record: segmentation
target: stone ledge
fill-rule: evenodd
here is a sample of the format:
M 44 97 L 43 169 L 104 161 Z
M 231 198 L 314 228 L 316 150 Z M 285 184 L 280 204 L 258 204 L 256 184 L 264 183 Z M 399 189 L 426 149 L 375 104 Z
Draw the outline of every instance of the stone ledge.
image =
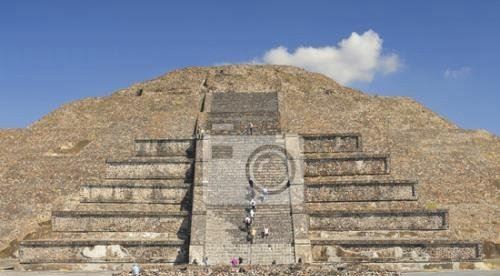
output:
M 305 178 L 305 183 L 304 183 L 306 187 L 320 187 L 324 186 L 345 185 L 373 185 L 388 184 L 396 186 L 399 185 L 418 185 L 418 180 L 396 180 L 398 179 L 390 180 L 354 180 L 350 181 L 346 180 L 336 181 L 319 181 L 309 178 Z
M 390 155 L 388 154 L 348 153 L 327 153 L 323 154 L 304 154 L 304 177 L 311 177 L 334 176 L 351 175 L 385 175 L 390 173 Z
M 308 213 L 312 216 L 343 216 L 355 213 L 356 214 L 447 214 L 449 210 L 445 209 L 436 209 L 432 210 L 418 209 L 406 209 L 402 210 L 398 209 L 387 209 L 385 210 L 335 210 L 309 211 Z
M 21 241 L 20 245 L 23 246 L 38 247 L 61 246 L 83 246 L 106 245 L 114 245 L 116 244 L 132 246 L 177 246 L 186 244 L 186 240 L 167 240 L 159 241 L 137 240 L 27 240 L 25 241 Z
M 473 245 L 481 248 L 481 241 L 456 240 L 435 240 L 413 239 L 410 240 L 311 240 L 311 245 L 391 245 L 395 244 L 408 245 L 425 245 L 429 246 L 436 245 L 436 246 L 443 245 Z
M 134 141 L 135 142 L 142 143 L 140 142 L 148 143 L 152 142 L 156 143 L 167 142 L 192 142 L 195 140 L 193 136 L 193 138 L 145 138 L 137 137 L 139 138 L 135 138 Z
M 81 188 L 116 188 L 114 187 L 121 188 L 132 188 L 130 189 L 138 188 L 155 189 L 153 188 L 166 189 L 190 189 L 191 185 L 190 183 L 181 184 L 179 183 L 153 183 L 149 184 L 143 183 L 91 183 L 89 184 L 85 184 L 81 185 Z
M 192 157 L 195 152 L 195 141 L 192 137 L 191 139 L 134 139 L 134 149 L 136 156 L 141 157 L 149 157 L 172 156 L 183 156 Z
M 390 158 L 390 154 L 382 153 L 371 153 L 353 152 L 341 153 L 343 152 L 335 153 L 331 153 L 327 152 L 329 153 L 305 153 L 303 158 L 307 161 L 308 160 L 316 161 L 314 160 L 327 160 L 331 159 L 338 160 L 348 160 L 369 159 Z
M 349 211 L 345 210 L 335 211 L 323 211 L 309 212 L 310 220 L 310 230 L 352 231 L 369 230 L 422 230 L 426 231 L 433 230 L 444 230 L 448 229 L 448 214 L 447 210 L 427 210 L 417 209 L 415 210 L 355 210 Z
M 342 262 L 371 262 L 380 263 L 403 262 L 411 263 L 428 262 L 455 261 L 480 261 L 483 255 L 481 243 L 473 241 L 427 240 L 372 240 L 368 241 L 358 240 L 313 240 L 311 242 L 313 249 L 313 257 L 315 261 Z
M 158 157 L 132 157 L 134 158 L 122 159 L 106 159 L 106 164 L 112 165 L 131 164 L 146 164 L 167 163 L 192 163 L 194 162 L 194 158 L 182 157 L 166 157 L 162 158 Z
M 190 212 L 186 211 L 170 212 L 155 212 L 133 211 L 53 211 L 51 216 L 60 217 L 186 217 L 190 215 Z
M 311 203 L 318 202 L 345 202 L 368 201 L 413 201 L 417 200 L 416 187 L 418 181 L 404 180 L 354 180 L 352 181 L 307 181 L 305 193 L 306 201 Z
M 103 240 L 85 241 L 76 240 L 66 241 L 59 241 L 39 240 L 37 241 L 27 241 L 21 244 L 19 253 L 21 262 L 23 264 L 56 263 L 120 263 L 137 262 L 146 263 L 153 262 L 182 263 L 187 261 L 187 244 L 176 240 L 152 241 Z
M 345 152 L 358 152 L 362 151 L 362 145 L 361 134 L 357 133 L 327 133 L 323 134 L 301 134 L 303 141 L 303 145 L 304 153 L 322 153 Z M 353 139 L 353 141 L 341 142 L 342 139 Z M 316 142 L 321 142 L 319 143 L 314 144 Z

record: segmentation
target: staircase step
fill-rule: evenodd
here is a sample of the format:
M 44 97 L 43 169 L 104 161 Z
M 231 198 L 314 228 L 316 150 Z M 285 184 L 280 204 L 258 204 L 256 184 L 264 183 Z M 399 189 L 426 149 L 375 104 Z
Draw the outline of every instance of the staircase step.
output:
M 310 230 L 350 231 L 377 230 L 444 230 L 448 229 L 448 210 L 425 210 L 420 209 L 416 210 L 355 210 L 310 212 Z
M 80 201 L 87 203 L 152 203 L 175 204 L 180 204 L 184 201 L 188 201 L 190 186 L 183 183 L 177 183 L 173 184 L 169 183 L 139 183 L 129 182 L 121 183 L 117 182 L 113 183 L 92 184 L 85 184 L 80 187 Z
M 137 157 L 124 160 L 106 160 L 106 178 L 109 179 L 187 179 L 192 179 L 193 175 L 193 160 L 189 158 L 149 158 Z
M 195 151 L 195 140 L 190 138 L 186 139 L 135 139 L 135 152 L 136 156 L 147 157 L 170 156 L 179 156 L 194 157 Z
M 482 246 L 479 242 L 465 241 L 433 240 L 333 240 L 311 240 L 313 260 L 317 262 L 332 262 L 336 263 L 343 262 L 430 262 L 455 261 L 480 261 L 482 257 Z
M 303 140 L 303 153 L 323 153 L 346 152 L 357 152 L 362 151 L 362 147 L 361 136 L 359 133 L 342 133 L 338 134 L 302 134 L 301 136 Z
M 406 180 L 379 181 L 375 180 L 368 181 L 364 180 L 354 181 L 308 182 L 305 187 L 305 198 L 307 202 L 331 202 L 366 201 L 411 201 L 417 200 L 416 187 L 418 181 Z
M 377 154 L 355 153 L 346 153 L 344 154 L 306 154 L 304 158 L 305 167 L 304 174 L 305 177 L 333 176 L 352 175 L 373 175 L 390 174 L 390 156 L 387 154 Z
M 165 232 L 171 234 L 177 234 L 178 238 L 186 239 L 189 235 L 189 212 L 151 212 L 129 211 L 54 211 L 52 214 L 52 225 L 53 231 L 76 232 Z
M 127 240 L 30 240 L 21 242 L 19 253 L 21 263 L 25 264 L 48 263 L 128 263 L 132 262 L 139 263 L 150 263 L 154 262 L 171 263 L 182 263 L 187 261 L 187 247 L 184 241 L 174 240 L 161 240 L 151 241 L 137 240 L 135 241 Z

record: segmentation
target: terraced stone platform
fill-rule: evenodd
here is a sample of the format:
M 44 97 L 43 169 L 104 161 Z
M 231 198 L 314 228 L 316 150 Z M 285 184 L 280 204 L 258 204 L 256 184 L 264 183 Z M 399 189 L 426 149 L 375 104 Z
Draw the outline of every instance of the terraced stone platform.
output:
M 76 232 L 146 232 L 165 232 L 174 235 L 180 235 L 187 239 L 186 235 L 189 231 L 189 212 L 142 212 L 120 211 L 64 211 L 54 211 L 52 214 L 52 223 L 53 231 Z
M 323 240 L 321 241 L 312 241 L 313 259 L 317 262 L 419 262 L 468 261 L 479 261 L 482 257 L 482 248 L 477 242 L 436 240 L 432 241 L 426 240 L 372 240 L 368 241 L 350 240 Z
M 390 174 L 390 160 L 389 155 L 385 154 L 344 153 L 344 154 L 320 154 L 309 154 L 305 155 L 305 177 L 326 176 L 358 175 L 373 175 Z
M 106 165 L 106 177 L 101 181 L 82 185 L 79 205 L 52 211 L 52 232 L 41 239 L 22 241 L 20 252 L 20 261 L 27 268 L 72 265 L 102 265 L 114 267 L 132 262 L 173 264 L 191 262 L 214 264 L 227 264 L 232 257 L 242 257 L 245 264 L 286 264 L 298 262 L 315 263 L 367 263 L 437 265 L 449 262 L 479 262 L 484 252 L 479 242 L 450 239 L 448 211 L 444 209 L 425 209 L 418 202 L 418 180 L 392 178 L 389 154 L 362 152 L 361 134 L 257 135 L 264 133 L 279 133 L 278 116 L 271 115 L 278 102 L 272 93 L 250 99 L 257 102 L 269 98 L 270 102 L 263 105 L 260 110 L 245 105 L 237 108 L 240 95 L 213 95 L 221 101 L 208 103 L 208 121 L 201 126 L 208 131 L 198 133 L 198 139 L 135 139 L 134 144 L 134 156 L 124 160 L 107 160 Z M 249 228 L 244 223 L 245 217 L 250 216 L 252 198 L 256 202 L 255 215 Z M 218 124 L 233 124 L 231 129 L 221 128 L 209 133 Z M 247 122 L 253 122 L 256 132 L 251 135 L 247 131 Z M 265 227 L 269 229 L 268 237 L 262 234 Z
M 40 239 L 23 241 L 20 246 L 20 262 L 26 269 L 65 268 L 73 264 L 78 264 L 77 268 L 118 268 L 124 264 L 135 262 L 142 263 L 185 263 L 188 259 L 190 229 L 191 187 L 192 183 L 194 142 L 189 139 L 139 139 L 134 141 L 136 156 L 120 161 L 107 160 L 106 178 L 101 182 L 85 184 L 81 187 L 80 204 L 52 212 L 51 232 Z
M 137 179 L 181 179 L 192 178 L 193 170 L 192 165 L 193 161 L 189 158 L 148 158 L 139 157 L 135 158 L 131 158 L 126 160 L 106 160 L 106 179 L 126 179 L 130 180 Z
M 162 203 L 167 204 L 183 204 L 189 201 L 190 197 L 190 184 L 182 180 L 155 180 L 127 181 L 129 182 L 108 180 L 103 183 L 82 184 L 80 191 L 81 202 L 88 203 L 145 203 L 158 204 Z
M 306 187 L 305 196 L 307 202 L 328 202 L 373 201 L 412 201 L 417 200 L 417 181 L 407 180 L 366 180 L 344 181 L 306 181 Z
M 310 213 L 310 230 L 322 230 L 345 231 L 350 230 L 354 231 L 367 230 L 444 230 L 448 228 L 448 214 L 446 210 L 356 210 L 350 211 L 347 210 L 343 211 L 327 211 Z
M 348 152 L 362 152 L 362 144 L 361 135 L 357 133 L 346 133 L 344 134 L 305 134 L 301 135 L 302 139 L 303 148 L 302 150 L 304 154 L 311 153 L 325 153 Z
M 187 257 L 187 253 L 185 241 L 179 240 L 150 241 L 140 240 L 107 240 L 35 240 L 33 241 L 25 241 L 21 243 L 20 258 L 22 264 L 55 263 L 137 263 L 143 262 L 180 263 L 186 262 Z

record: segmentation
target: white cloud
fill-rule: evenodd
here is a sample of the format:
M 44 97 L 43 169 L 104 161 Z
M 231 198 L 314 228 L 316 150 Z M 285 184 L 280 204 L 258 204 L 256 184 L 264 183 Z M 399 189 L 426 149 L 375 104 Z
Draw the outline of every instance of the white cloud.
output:
M 354 32 L 347 38 L 340 41 L 337 46 L 313 47 L 300 47 L 291 52 L 286 48 L 282 46 L 269 50 L 260 58 L 255 61 L 258 63 L 289 65 L 297 66 L 312 71 L 322 73 L 334 79 L 343 85 L 357 81 L 368 82 L 372 81 L 376 73 L 389 74 L 395 72 L 400 68 L 401 64 L 400 60 L 397 54 L 382 54 L 382 47 L 383 41 L 377 33 L 372 30 L 369 30 L 360 35 Z
M 471 67 L 467 66 L 462 66 L 461 68 L 455 69 L 447 68 L 444 72 L 444 78 L 449 79 L 458 79 L 463 78 L 467 76 L 471 73 L 472 69 Z

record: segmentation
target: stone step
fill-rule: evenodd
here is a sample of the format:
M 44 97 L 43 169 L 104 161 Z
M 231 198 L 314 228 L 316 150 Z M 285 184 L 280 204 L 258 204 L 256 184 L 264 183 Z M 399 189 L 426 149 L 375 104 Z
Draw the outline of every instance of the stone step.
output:
M 346 201 L 344 202 L 318 202 L 310 203 L 306 202 L 304 205 L 304 210 L 309 213 L 324 212 L 329 212 L 344 211 L 348 210 L 352 211 L 357 210 L 361 211 L 370 210 L 400 210 L 404 209 L 409 210 L 413 210 L 425 208 L 419 201 Z
M 450 239 L 453 235 L 450 230 L 426 230 L 422 231 L 416 230 L 417 231 L 405 230 L 396 230 L 352 231 L 340 231 L 318 230 L 310 230 L 308 233 L 310 240 L 410 240 L 435 239 L 439 240 Z
M 208 265 L 214 265 L 229 264 L 232 257 L 243 257 L 243 264 L 253 264 L 270 265 L 274 261 L 278 264 L 289 264 L 294 262 L 294 252 L 293 245 L 289 244 L 279 244 L 270 243 L 266 244 L 207 244 L 206 249 L 208 257 Z
M 318 181 L 311 182 L 309 180 L 305 186 L 305 200 L 308 202 L 337 202 L 360 201 L 413 201 L 417 200 L 417 195 L 416 191 L 417 181 L 411 180 L 403 180 L 381 181 L 373 180 L 369 181 L 359 180 L 357 181 L 332 181 L 328 182 Z
M 189 158 L 143 158 L 138 157 L 125 160 L 106 160 L 106 179 L 126 179 L 130 180 L 137 179 L 193 179 L 193 160 Z
M 304 177 L 310 177 L 352 175 L 373 175 L 390 174 L 390 156 L 387 154 L 376 154 L 354 153 L 346 153 L 344 154 L 306 154 L 304 158 L 304 163 L 305 167 L 304 172 Z
M 118 182 L 112 183 L 93 184 L 85 184 L 80 187 L 80 201 L 86 203 L 152 203 L 175 204 L 181 204 L 190 200 L 190 186 L 183 183 L 177 183 L 173 184 L 169 183 L 150 183 Z
M 184 239 L 179 239 L 179 237 L 175 234 L 164 232 L 50 232 L 45 235 L 43 239 L 46 240 L 104 240 L 111 241 L 116 240 L 121 241 L 125 241 L 129 240 L 134 241 L 140 240 L 151 241 L 158 241 L 169 240 L 176 241 L 184 241 Z
M 165 232 L 174 235 L 175 233 L 179 239 L 187 239 L 189 236 L 189 225 L 190 217 L 188 212 L 149 212 L 127 211 L 52 211 L 52 227 L 53 231 L 72 232 Z
M 250 134 L 248 127 L 250 121 L 209 121 L 207 124 L 207 128 L 212 135 L 246 135 Z M 252 135 L 267 135 L 276 134 L 280 132 L 279 121 L 251 121 L 254 126 L 252 131 Z
M 479 242 L 465 241 L 433 240 L 339 240 L 311 240 L 313 260 L 316 262 L 332 262 L 336 263 L 347 262 L 431 262 L 454 261 L 480 261 L 482 258 L 482 247 Z
M 248 243 L 247 238 L 247 231 L 244 220 L 250 214 L 244 209 L 227 211 L 219 209 L 217 210 L 207 210 L 207 216 L 209 219 L 206 226 L 207 236 L 207 243 L 228 243 L 243 244 Z M 286 212 L 261 212 L 258 208 L 251 226 L 255 229 L 257 235 L 254 240 L 254 243 L 291 243 L 293 239 L 292 234 L 292 219 L 290 215 L 290 211 Z M 261 236 L 264 227 L 268 227 L 270 232 L 269 236 L 265 238 Z
M 134 147 L 136 156 L 145 157 L 173 156 L 179 156 L 194 157 L 195 151 L 195 140 L 190 138 L 185 139 L 135 139 Z
M 81 203 L 74 205 L 66 205 L 62 207 L 56 211 L 73 211 L 96 212 L 117 212 L 127 211 L 134 212 L 165 212 L 176 213 L 180 211 L 186 212 L 185 207 L 181 205 L 171 204 L 165 204 L 143 203 Z
M 144 263 L 158 262 L 167 263 L 185 263 L 187 260 L 187 246 L 184 241 L 174 240 L 158 240 L 154 241 L 136 240 L 137 241 L 126 240 L 122 241 L 118 240 L 31 240 L 21 242 L 19 252 L 19 257 L 22 264 L 51 263 Z
M 217 205 L 206 205 L 207 210 L 217 211 L 223 213 L 233 213 L 231 212 L 239 213 L 246 210 L 250 208 L 250 204 L 226 204 L 222 203 Z M 256 209 L 258 209 L 259 213 L 273 213 L 290 214 L 290 204 L 267 204 L 261 203 L 257 201 Z
M 280 129 L 278 110 L 273 111 L 245 112 L 241 111 L 231 112 L 210 112 L 206 124 L 206 128 L 211 134 L 226 135 L 236 134 L 240 135 L 245 134 L 250 134 L 248 127 L 251 122 L 253 125 L 253 135 L 272 134 L 278 133 Z
M 350 231 L 377 230 L 444 230 L 448 229 L 448 210 L 427 210 L 419 209 L 417 210 L 361 210 L 327 211 L 310 213 L 310 230 Z
M 362 151 L 362 146 L 361 135 L 358 133 L 342 133 L 338 134 L 305 134 L 301 135 L 303 146 L 303 153 L 323 153 L 346 152 L 358 152 Z
M 208 121 L 230 122 L 233 121 L 248 121 L 246 122 L 254 121 L 258 122 L 259 121 L 276 121 L 279 117 L 279 113 L 276 111 L 249 112 L 244 112 L 238 111 L 236 112 L 210 112 L 208 117 Z

